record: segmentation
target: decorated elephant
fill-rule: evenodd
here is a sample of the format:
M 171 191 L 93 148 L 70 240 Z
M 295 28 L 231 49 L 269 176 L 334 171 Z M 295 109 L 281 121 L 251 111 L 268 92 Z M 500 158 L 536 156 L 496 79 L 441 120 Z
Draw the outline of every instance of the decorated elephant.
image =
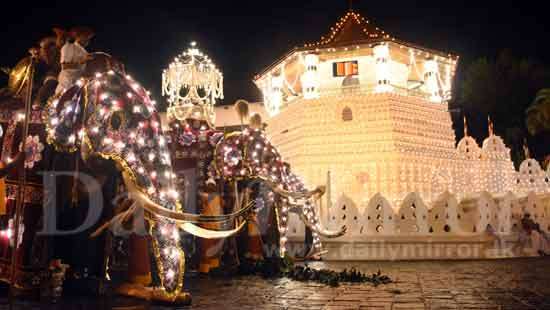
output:
M 164 292 L 170 299 L 181 295 L 185 258 L 179 242 L 180 230 L 202 238 L 213 239 L 232 236 L 244 227 L 245 221 L 239 221 L 233 230 L 212 230 L 204 228 L 205 223 L 232 223 L 239 219 L 244 219 L 255 204 L 250 203 L 235 209 L 229 214 L 209 216 L 184 212 L 179 197 L 181 192 L 175 187 L 171 156 L 167 139 L 162 130 L 155 102 L 150 99 L 148 92 L 129 76 L 124 74 L 124 66 L 105 54 L 96 54 L 84 77 L 59 97 L 51 99 L 45 109 L 43 119 L 46 128 L 47 140 L 58 152 L 77 153 L 85 160 L 92 155 L 115 161 L 122 173 L 125 186 L 131 196 L 133 203 L 125 212 L 115 217 L 110 224 L 119 222 L 139 208 L 143 208 L 149 221 L 157 267 Z M 259 129 L 248 130 L 227 136 L 217 135 L 212 148 L 214 169 L 213 177 L 228 180 L 246 179 L 259 181 L 270 189 L 270 195 L 275 203 L 280 234 L 281 255 L 285 253 L 288 212 L 294 211 L 300 214 L 304 222 L 313 232 L 315 245 L 310 255 L 314 256 L 321 251 L 320 236 L 337 237 L 345 233 L 345 227 L 335 232 L 326 231 L 322 227 L 314 207 L 314 200 L 324 193 L 323 187 L 308 191 L 300 180 L 290 172 L 289 167 Z M 15 85 L 19 90 L 25 87 Z
M 149 220 L 157 266 L 162 287 L 168 296 L 180 296 L 183 284 L 184 262 L 184 254 L 179 244 L 180 230 L 202 238 L 226 238 L 238 232 L 243 226 L 244 221 L 231 230 L 215 231 L 203 228 L 198 224 L 217 222 L 231 222 L 247 213 L 254 206 L 251 204 L 230 214 L 215 216 L 205 216 L 183 212 L 173 180 L 174 176 L 170 154 L 154 101 L 150 99 L 146 90 L 130 77 L 112 70 L 104 73 L 97 73 L 93 78 L 80 80 L 59 98 L 51 100 L 47 107 L 45 121 L 49 141 L 58 151 L 71 152 L 80 151 L 83 159 L 91 155 L 96 155 L 115 161 L 122 171 L 125 186 L 134 203 L 126 212 L 117 216 L 112 222 L 120 220 L 138 208 L 144 209 Z
M 311 229 L 313 236 L 313 247 L 307 257 L 318 257 L 321 253 L 322 247 L 320 237 L 335 238 L 342 236 L 347 231 L 345 226 L 337 231 L 329 231 L 323 228 L 315 207 L 315 200 L 319 199 L 325 192 L 325 187 L 318 187 L 313 190 L 308 190 L 301 179 L 290 170 L 290 165 L 284 162 L 278 151 L 267 138 L 264 131 L 257 126 L 253 126 L 240 132 L 234 133 L 226 136 L 217 143 L 215 150 L 214 164 L 215 174 L 218 178 L 229 180 L 257 180 L 269 190 L 276 209 L 280 235 L 280 243 L 281 255 L 285 255 L 285 247 L 289 212 L 297 213 L 306 226 Z

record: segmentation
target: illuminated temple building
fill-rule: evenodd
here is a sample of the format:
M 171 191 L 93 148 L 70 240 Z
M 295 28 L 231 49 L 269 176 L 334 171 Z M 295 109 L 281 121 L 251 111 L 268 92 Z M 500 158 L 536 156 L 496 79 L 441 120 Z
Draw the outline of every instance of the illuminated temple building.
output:
M 408 43 L 392 37 L 355 12 L 349 11 L 331 28 L 331 32 L 317 42 L 294 49 L 255 77 L 254 81 L 263 94 L 264 104 L 251 104 L 251 110 L 258 111 L 263 107 L 269 137 L 296 174 L 302 177 L 308 186 L 327 185 L 327 198 L 318 204 L 322 220 L 331 230 L 346 225 L 349 233 L 336 240 L 325 240 L 329 259 L 361 260 L 366 259 L 475 258 L 523 255 L 510 251 L 508 255 L 493 247 L 483 234 L 488 228 L 512 240 L 521 225 L 520 220 L 525 213 L 530 213 L 545 231 L 550 231 L 550 171 L 543 171 L 536 160 L 527 158 L 516 171 L 510 157 L 510 150 L 494 131 L 490 119 L 488 136 L 480 146 L 467 132 L 466 122 L 464 135 L 457 144 L 448 104 L 453 92 L 452 88 L 458 57 Z M 225 129 L 241 123 L 236 114 L 232 118 L 227 107 L 218 107 L 216 125 Z M 290 239 L 303 243 L 305 228 L 292 212 L 289 218 Z M 464 245 L 472 245 L 478 250 L 465 256 L 456 252 Z M 423 254 L 416 250 L 429 251 Z
M 270 116 L 268 130 L 273 142 L 298 173 L 310 184 L 324 184 L 330 170 L 333 199 L 344 195 L 360 205 L 379 192 L 392 200 L 401 200 L 407 193 L 416 192 L 429 199 L 440 185 L 433 181 L 441 172 L 433 169 L 444 167 L 452 168 L 455 163 L 455 138 L 447 103 L 451 97 L 453 80 L 458 57 L 418 46 L 394 38 L 355 12 L 349 11 L 331 28 L 331 32 L 317 42 L 292 50 L 283 58 L 256 76 L 255 82 L 264 94 L 264 106 Z

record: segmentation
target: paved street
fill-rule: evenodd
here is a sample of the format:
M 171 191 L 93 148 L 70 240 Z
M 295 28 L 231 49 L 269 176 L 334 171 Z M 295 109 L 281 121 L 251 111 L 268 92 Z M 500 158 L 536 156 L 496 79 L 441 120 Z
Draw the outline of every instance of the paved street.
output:
M 314 263 L 312 267 L 340 270 L 354 266 L 364 272 L 374 273 L 380 270 L 394 279 L 395 283 L 376 287 L 366 284 L 356 285 L 348 284 L 333 288 L 318 284 L 297 282 L 285 279 L 267 280 L 257 277 L 241 277 L 229 280 L 201 278 L 188 279 L 186 284 L 193 295 L 193 306 L 184 309 L 221 309 L 225 310 L 268 309 L 374 309 L 378 310 L 453 309 L 550 309 L 550 258 L 543 258 L 511 260 L 448 262 L 408 262 Z M 19 302 L 15 309 L 19 310 L 50 309 L 68 310 L 111 309 L 109 300 L 77 300 L 53 307 L 41 307 L 36 304 Z M 162 310 L 166 308 L 128 301 L 116 304 L 128 306 L 117 309 L 147 309 Z M 9 309 L 6 305 L 0 305 L 0 309 Z
M 352 265 L 364 272 L 375 272 L 379 269 L 396 281 L 392 284 L 380 286 L 376 288 L 370 285 L 342 285 L 336 289 L 320 285 L 283 280 L 265 280 L 247 277 L 233 280 L 193 281 L 191 287 L 194 298 L 193 309 L 345 309 L 497 309 L 550 309 L 550 259 L 531 259 L 465 262 L 413 262 L 317 263 L 312 266 L 341 270 Z

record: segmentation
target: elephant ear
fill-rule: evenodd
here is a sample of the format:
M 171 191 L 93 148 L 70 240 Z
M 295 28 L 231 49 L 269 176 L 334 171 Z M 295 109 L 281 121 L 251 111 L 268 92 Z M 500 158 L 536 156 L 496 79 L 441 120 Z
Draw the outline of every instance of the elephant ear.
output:
M 49 137 L 48 141 L 63 151 L 75 152 L 84 144 L 88 146 L 87 152 L 115 161 L 132 176 L 138 186 L 157 202 L 174 210 L 178 202 L 175 192 L 171 186 L 172 173 L 170 155 L 161 127 L 160 118 L 156 110 L 154 101 L 150 99 L 146 90 L 130 77 L 110 71 L 86 81 L 81 81 L 64 93 L 61 98 L 52 101 L 47 108 L 48 117 L 47 122 Z

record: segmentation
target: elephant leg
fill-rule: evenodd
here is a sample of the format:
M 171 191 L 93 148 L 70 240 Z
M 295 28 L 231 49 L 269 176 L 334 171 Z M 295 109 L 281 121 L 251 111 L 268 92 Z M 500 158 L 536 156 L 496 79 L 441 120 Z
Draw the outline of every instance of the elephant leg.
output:
M 347 226 L 342 226 L 339 230 L 335 231 L 330 231 L 323 228 L 319 215 L 317 213 L 311 200 L 307 200 L 301 208 L 302 212 L 301 212 L 300 216 L 304 224 L 312 230 L 314 239 L 314 244 L 319 244 L 319 249 L 321 243 L 320 236 L 327 238 L 337 238 L 343 236 L 347 230 Z
M 316 253 L 320 253 L 322 249 L 322 245 L 319 234 L 319 230 L 321 225 L 320 220 L 313 206 L 308 199 L 302 208 L 303 215 L 301 217 L 305 225 L 311 229 L 313 238 L 313 246 L 308 256 L 311 256 Z
M 283 203 L 279 205 L 276 209 L 277 214 L 278 226 L 280 238 L 279 237 L 280 251 L 280 256 L 285 257 L 287 250 L 286 248 L 288 227 L 288 214 L 289 210 L 284 201 Z
M 153 248 L 160 281 L 167 298 L 175 300 L 181 296 L 181 291 L 183 287 L 183 280 L 185 264 L 185 257 L 184 253 L 179 246 L 179 228 L 175 223 L 165 220 L 159 220 L 151 224 L 151 231 Z

